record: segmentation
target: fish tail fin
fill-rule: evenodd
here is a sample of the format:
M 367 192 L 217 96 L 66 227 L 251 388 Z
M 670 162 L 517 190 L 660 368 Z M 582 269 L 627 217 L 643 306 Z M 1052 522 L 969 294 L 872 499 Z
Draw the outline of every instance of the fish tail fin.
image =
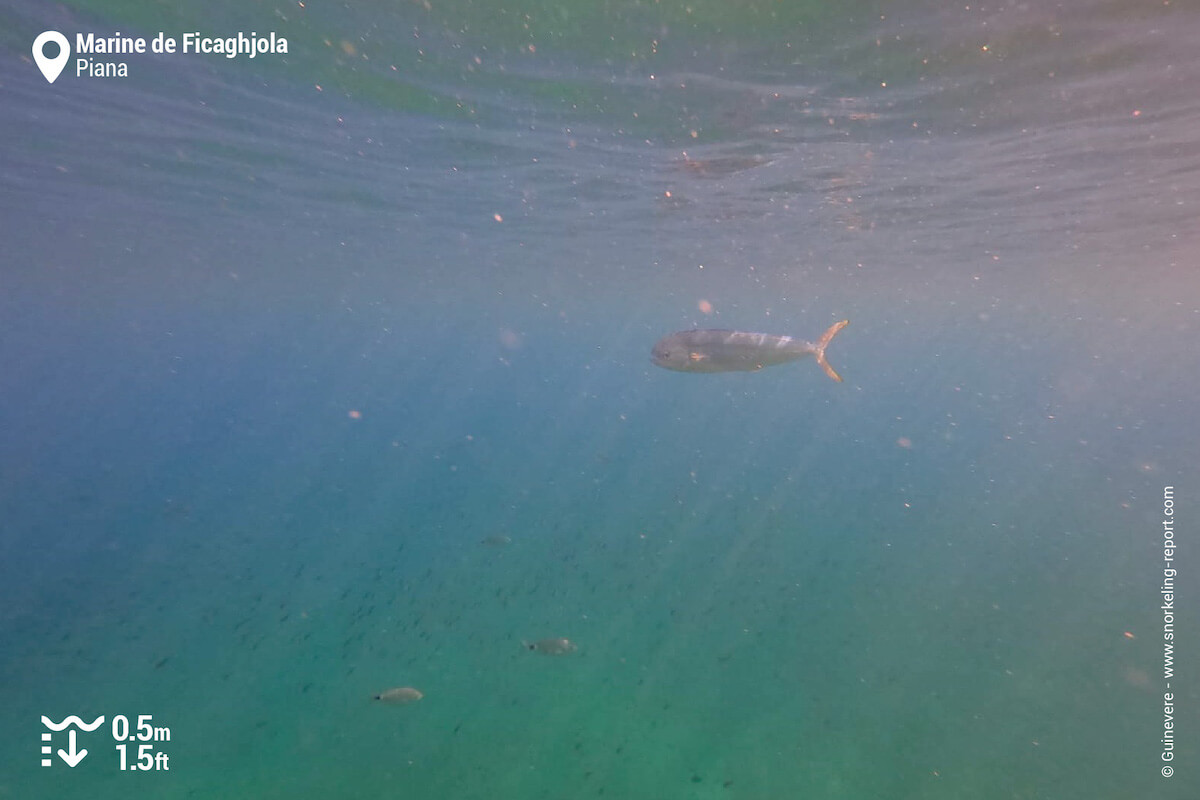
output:
M 825 354 L 826 348 L 837 333 L 848 324 L 848 320 L 842 320 L 829 327 L 814 346 L 814 352 L 818 364 L 830 378 L 837 382 L 843 382 L 842 378 L 833 368 L 826 359 Z

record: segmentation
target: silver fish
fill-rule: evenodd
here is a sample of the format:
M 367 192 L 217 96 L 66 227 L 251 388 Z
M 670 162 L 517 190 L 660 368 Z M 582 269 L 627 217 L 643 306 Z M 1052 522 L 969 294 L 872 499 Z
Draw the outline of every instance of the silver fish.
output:
M 409 687 L 394 687 L 373 696 L 373 699 L 388 704 L 397 705 L 401 705 L 415 702 L 423 698 L 423 693 L 415 688 Z
M 528 650 L 547 655 L 563 655 L 575 652 L 578 648 L 576 644 L 568 639 L 564 638 L 548 638 L 532 642 L 522 641 L 522 645 Z
M 814 343 L 783 336 L 728 330 L 698 329 L 674 333 L 659 340 L 652 349 L 652 360 L 657 366 L 681 372 L 710 373 L 733 371 L 756 371 L 766 367 L 789 362 L 813 354 L 818 364 L 830 378 L 838 382 L 843 380 L 827 361 L 825 355 L 826 348 L 835 335 L 848 324 L 848 320 L 842 320 L 833 325 Z

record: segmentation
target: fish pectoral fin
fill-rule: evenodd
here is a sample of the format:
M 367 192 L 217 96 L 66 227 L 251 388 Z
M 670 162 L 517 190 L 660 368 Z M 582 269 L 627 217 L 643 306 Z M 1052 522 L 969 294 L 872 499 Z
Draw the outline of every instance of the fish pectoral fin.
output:
M 697 352 L 690 352 L 689 355 L 689 360 L 696 362 L 702 361 L 707 359 L 709 357 L 707 355 Z

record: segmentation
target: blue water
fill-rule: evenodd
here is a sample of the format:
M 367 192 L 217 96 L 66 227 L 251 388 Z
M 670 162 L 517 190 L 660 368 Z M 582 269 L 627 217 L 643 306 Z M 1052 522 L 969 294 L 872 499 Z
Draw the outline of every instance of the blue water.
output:
M 1194 558 L 1200 441 L 1194 345 L 1200 335 L 1200 63 L 1194 58 L 1200 15 L 1190 4 L 1081 1 L 977 8 L 936 3 L 368 3 L 355 7 L 3 2 L 0 190 L 0 709 L 0 798 L 646 798 L 1192 798 L 1199 781 Z M 277 31 L 293 43 L 287 57 L 128 56 L 128 79 L 42 78 L 29 55 L 33 37 L 52 27 L 67 34 Z M 827 354 L 846 382 L 832 383 L 810 359 L 757 372 L 691 376 L 655 368 L 648 355 L 658 337 L 688 327 L 741 328 L 813 339 L 838 319 L 851 320 Z M 1176 775 L 1163 778 L 1162 521 L 1164 486 L 1174 486 L 1180 547 Z M 120 771 L 110 720 L 145 715 L 170 730 L 169 770 Z M 40 766 L 41 717 L 107 717 L 78 767 Z M 420 702 L 385 707 L 370 698 L 395 685 L 419 688 Z M 579 648 L 561 657 L 527 651 L 521 643 L 563 636 Z

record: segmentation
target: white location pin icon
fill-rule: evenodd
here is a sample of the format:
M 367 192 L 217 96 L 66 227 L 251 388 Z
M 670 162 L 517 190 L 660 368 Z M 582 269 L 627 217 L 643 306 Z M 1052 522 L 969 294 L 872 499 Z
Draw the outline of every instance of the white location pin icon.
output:
M 56 31 L 45 31 L 35 39 L 32 50 L 35 62 L 48 82 L 52 84 L 61 73 L 70 58 L 70 43 L 64 35 Z M 59 48 L 59 54 L 52 58 L 47 58 L 42 51 L 47 42 L 55 42 Z

